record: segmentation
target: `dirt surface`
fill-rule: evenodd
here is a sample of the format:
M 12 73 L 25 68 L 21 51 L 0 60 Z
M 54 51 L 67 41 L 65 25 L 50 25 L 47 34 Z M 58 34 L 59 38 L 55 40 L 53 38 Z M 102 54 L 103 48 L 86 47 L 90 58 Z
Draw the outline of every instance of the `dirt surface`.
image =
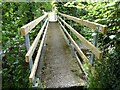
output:
M 84 82 L 85 81 L 81 78 L 83 74 L 82 73 L 76 59 L 74 58 L 73 57 L 71 51 L 64 38 L 62 32 L 58 23 L 49 23 L 46 43 L 46 48 L 44 60 L 44 63 L 42 71 L 42 83 L 44 83 L 47 89 L 48 88 L 53 88 L 64 87 L 79 86 L 83 84 Z

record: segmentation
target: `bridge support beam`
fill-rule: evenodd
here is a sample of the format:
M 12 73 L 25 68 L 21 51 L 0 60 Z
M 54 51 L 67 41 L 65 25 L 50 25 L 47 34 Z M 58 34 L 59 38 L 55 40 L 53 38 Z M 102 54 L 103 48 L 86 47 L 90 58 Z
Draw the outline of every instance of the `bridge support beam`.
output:
M 25 37 L 25 44 L 27 51 L 28 51 L 30 47 L 30 43 L 29 34 L 26 34 Z M 30 72 L 31 72 L 33 64 L 32 58 L 29 62 L 29 64 Z

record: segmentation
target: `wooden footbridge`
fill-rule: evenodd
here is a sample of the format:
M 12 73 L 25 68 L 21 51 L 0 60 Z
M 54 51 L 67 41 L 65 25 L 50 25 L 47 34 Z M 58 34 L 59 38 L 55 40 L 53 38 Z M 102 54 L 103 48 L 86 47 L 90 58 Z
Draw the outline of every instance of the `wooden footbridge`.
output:
M 21 28 L 21 35 L 26 37 L 25 38 L 25 43 L 27 50 L 27 52 L 25 56 L 25 61 L 30 64 L 29 65 L 30 69 L 30 73 L 29 80 L 33 87 L 39 87 L 39 86 L 43 88 L 64 88 L 78 86 L 82 86 L 86 85 L 88 74 L 88 72 L 94 73 L 95 72 L 94 65 L 94 60 L 97 59 L 101 59 L 102 57 L 102 52 L 97 46 L 98 33 L 106 34 L 107 30 L 107 26 L 85 20 L 80 19 L 73 16 L 67 15 L 59 12 L 57 15 L 53 13 L 55 15 L 50 15 L 50 13 L 46 13 L 42 16 L 27 24 L 22 27 Z M 67 19 L 71 20 L 79 24 L 92 29 L 94 33 L 93 39 L 93 43 L 91 42 L 90 42 L 66 22 Z M 40 22 L 44 22 L 36 37 L 32 43 L 30 46 L 29 32 L 38 25 L 39 25 Z M 71 33 L 75 35 L 79 40 L 79 44 L 72 38 Z M 37 49 L 37 52 L 35 59 L 33 55 Z M 42 82 L 45 85 L 40 86 Z M 89 53 L 87 55 L 87 52 L 91 52 Z M 39 43 L 39 47 L 38 49 L 38 45 Z M 55 16 L 54 18 L 52 17 Z

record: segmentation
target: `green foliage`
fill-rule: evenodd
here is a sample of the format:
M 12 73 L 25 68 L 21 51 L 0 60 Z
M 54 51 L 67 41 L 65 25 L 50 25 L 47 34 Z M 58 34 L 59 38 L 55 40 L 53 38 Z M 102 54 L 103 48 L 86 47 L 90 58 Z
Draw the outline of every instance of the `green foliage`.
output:
M 45 11 L 47 10 L 48 12 L 51 8 L 51 4 L 50 3 L 30 2 L 32 3 L 22 2 L 3 2 L 2 5 L 2 46 L 3 52 L 2 57 L 2 62 L 3 70 L 2 68 L 3 74 L 2 72 L 3 80 L 2 87 L 5 88 L 29 88 L 29 83 L 28 79 L 29 75 L 29 67 L 28 63 L 25 62 L 25 56 L 26 50 L 24 42 L 25 42 L 24 37 L 21 37 L 20 34 L 20 30 L 19 32 L 20 27 L 37 18 L 42 15 L 42 12 L 43 8 L 42 8 L 43 6 Z M 36 33 L 37 35 L 37 30 L 39 30 L 40 26 L 39 24 L 32 32 L 31 35 L 32 36 L 31 41 L 34 39 L 35 35 Z
M 107 55 L 109 56 L 101 60 L 101 62 L 96 62 L 95 64 L 95 68 L 97 72 L 93 78 L 93 76 L 92 74 L 89 78 L 89 85 L 87 85 L 91 88 L 108 88 L 117 90 L 120 89 L 120 81 L 119 83 L 120 79 L 120 73 L 119 73 L 120 71 L 119 66 L 120 68 L 120 63 L 119 58 L 120 58 L 118 50 L 116 51 L 118 52 L 114 51 L 114 53 Z

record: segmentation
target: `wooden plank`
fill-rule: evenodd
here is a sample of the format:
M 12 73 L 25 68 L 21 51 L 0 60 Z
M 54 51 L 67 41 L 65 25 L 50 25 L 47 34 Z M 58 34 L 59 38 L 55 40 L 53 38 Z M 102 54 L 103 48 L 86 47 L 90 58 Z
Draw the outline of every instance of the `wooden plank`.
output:
M 44 45 L 45 37 L 47 32 L 48 24 L 47 22 L 47 25 L 45 29 L 45 31 L 40 44 L 37 55 L 36 56 L 33 67 L 32 66 L 32 70 L 30 74 L 29 79 L 30 83 L 32 83 L 34 81 L 35 77 L 35 75 L 37 68 L 40 57 L 43 45 Z
M 65 17 L 78 23 L 84 26 L 86 26 L 94 30 L 96 30 L 97 27 L 99 27 L 99 32 L 103 33 L 101 34 L 106 34 L 107 32 L 107 26 L 105 25 L 100 24 L 93 22 L 91 22 L 87 20 L 85 20 L 72 16 L 60 13 L 59 12 L 60 15 Z
M 61 23 L 59 20 L 59 22 L 64 31 L 67 35 L 69 39 L 70 39 L 74 46 L 77 51 L 83 60 L 85 62 L 90 65 L 91 65 L 89 61 L 82 51 L 73 39 L 64 27 Z
M 36 19 L 25 25 L 21 27 L 20 31 L 22 36 L 24 36 L 30 32 L 34 27 L 46 17 L 47 17 L 48 14 L 46 14 Z
M 63 18 L 58 17 L 71 31 L 77 36 L 82 43 L 83 44 L 90 49 L 92 53 L 94 53 L 97 58 L 100 59 L 102 58 L 102 53 L 99 49 L 98 51 L 98 48 L 97 48 L 87 40 L 73 28 L 62 19 Z
M 36 47 L 41 36 L 48 21 L 48 18 L 47 18 L 41 29 L 38 34 L 34 40 L 27 53 L 25 56 L 26 60 L 26 62 L 29 62 L 33 54 Z

